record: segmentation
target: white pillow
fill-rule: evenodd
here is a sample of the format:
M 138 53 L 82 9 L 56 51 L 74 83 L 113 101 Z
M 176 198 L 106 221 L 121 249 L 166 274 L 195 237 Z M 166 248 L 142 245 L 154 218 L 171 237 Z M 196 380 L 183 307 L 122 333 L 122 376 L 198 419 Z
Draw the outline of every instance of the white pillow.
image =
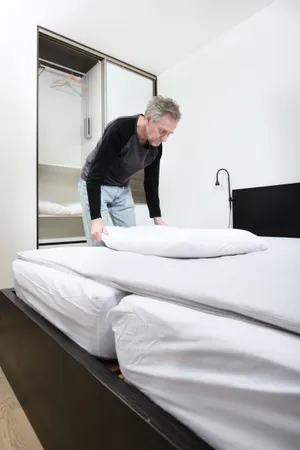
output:
M 103 240 L 106 246 L 114 250 L 131 252 L 146 255 L 151 255 L 175 258 L 204 258 L 243 254 L 266 249 L 267 245 L 265 241 L 259 237 L 247 231 L 235 229 L 196 229 L 180 228 L 169 226 L 139 226 L 130 228 L 114 227 L 107 227 L 108 235 L 103 236 Z

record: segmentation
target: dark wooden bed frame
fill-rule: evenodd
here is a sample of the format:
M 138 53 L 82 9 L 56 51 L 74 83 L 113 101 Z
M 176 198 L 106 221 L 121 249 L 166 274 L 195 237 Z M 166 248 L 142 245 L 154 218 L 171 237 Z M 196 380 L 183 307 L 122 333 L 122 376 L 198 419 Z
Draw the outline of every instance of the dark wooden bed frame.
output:
M 102 361 L 86 352 L 16 296 L 13 289 L 7 289 L 0 292 L 0 364 L 18 399 L 43 446 L 47 450 L 92 450 L 96 449 L 111 450 L 214 450 L 211 446 L 192 432 L 123 379 L 115 369 L 117 363 Z M 261 236 L 300 237 L 300 183 L 283 185 L 233 190 L 233 227 L 251 231 Z

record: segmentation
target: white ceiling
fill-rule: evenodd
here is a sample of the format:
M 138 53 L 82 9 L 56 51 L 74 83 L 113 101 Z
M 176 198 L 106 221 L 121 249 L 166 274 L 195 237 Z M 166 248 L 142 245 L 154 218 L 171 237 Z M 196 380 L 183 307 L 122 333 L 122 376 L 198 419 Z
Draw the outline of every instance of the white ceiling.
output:
M 32 12 L 35 16 L 38 24 L 115 57 L 156 74 L 160 73 L 191 54 L 207 43 L 275 1 L 273 0 L 152 0 L 148 1 L 136 0 L 32 0 Z

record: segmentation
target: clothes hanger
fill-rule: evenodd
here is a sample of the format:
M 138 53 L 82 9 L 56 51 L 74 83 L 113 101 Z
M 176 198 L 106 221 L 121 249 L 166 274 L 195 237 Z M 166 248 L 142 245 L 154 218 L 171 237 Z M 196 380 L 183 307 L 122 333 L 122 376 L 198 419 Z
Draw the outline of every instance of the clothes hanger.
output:
M 72 84 L 68 81 L 63 82 L 58 84 L 54 84 L 50 87 L 53 88 L 64 86 L 67 86 L 71 88 L 74 92 L 80 96 L 82 95 L 72 86 Z
M 88 85 L 84 83 L 72 74 L 68 74 L 68 75 L 62 78 L 55 81 L 54 80 L 54 84 L 60 84 L 65 82 L 70 79 L 81 86 L 85 88 L 88 88 Z

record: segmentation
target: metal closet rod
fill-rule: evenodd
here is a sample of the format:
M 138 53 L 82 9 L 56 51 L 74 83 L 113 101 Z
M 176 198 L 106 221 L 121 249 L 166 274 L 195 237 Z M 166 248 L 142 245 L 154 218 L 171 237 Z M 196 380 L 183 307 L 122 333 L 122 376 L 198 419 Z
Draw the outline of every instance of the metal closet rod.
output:
M 74 69 L 68 68 L 70 67 L 63 66 L 59 64 L 53 62 L 40 58 L 39 57 L 39 61 L 50 64 L 50 65 L 55 66 L 59 68 L 65 69 L 71 72 L 73 72 L 81 75 L 86 76 L 86 74 Z

